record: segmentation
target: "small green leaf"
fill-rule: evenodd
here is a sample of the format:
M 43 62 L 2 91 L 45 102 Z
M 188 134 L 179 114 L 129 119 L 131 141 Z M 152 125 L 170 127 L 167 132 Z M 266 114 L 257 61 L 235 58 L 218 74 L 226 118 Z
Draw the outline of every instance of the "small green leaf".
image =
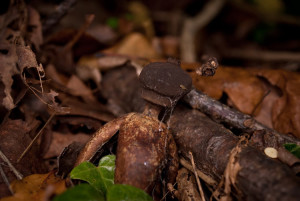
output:
M 80 184 L 76 186 L 69 189 L 63 193 L 57 196 L 52 200 L 54 201 L 105 201 L 103 194 L 102 194 L 97 190 L 90 185 L 88 184 Z
M 95 188 L 104 194 L 106 194 L 108 188 L 114 184 L 114 180 L 115 160 L 115 156 L 113 155 L 109 155 L 104 157 L 100 160 L 98 168 L 91 163 L 89 162 L 84 162 L 80 164 L 71 171 L 70 176 L 73 179 L 79 179 L 87 182 Z
M 297 157 L 300 158 L 300 146 L 296 144 L 290 143 L 286 143 L 288 144 L 284 144 L 284 147 L 290 152 Z
M 107 201 L 151 201 L 153 200 L 147 193 L 140 189 L 132 186 L 119 184 L 115 184 L 108 190 L 107 195 Z
M 118 19 L 114 17 L 111 17 L 107 19 L 106 24 L 113 29 L 117 29 L 119 25 L 119 23 Z

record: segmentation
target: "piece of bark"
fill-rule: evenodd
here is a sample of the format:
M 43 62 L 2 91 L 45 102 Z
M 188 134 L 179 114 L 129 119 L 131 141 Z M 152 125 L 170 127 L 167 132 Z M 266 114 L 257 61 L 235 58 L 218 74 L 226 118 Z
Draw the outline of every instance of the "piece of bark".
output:
M 208 115 L 213 119 L 220 122 L 225 123 L 233 127 L 248 133 L 252 133 L 258 130 L 264 130 L 274 136 L 275 140 L 278 145 L 281 145 L 285 143 L 295 143 L 300 145 L 300 140 L 294 137 L 287 135 L 282 134 L 274 130 L 269 128 L 262 124 L 257 121 L 249 115 L 244 114 L 225 105 L 216 100 L 213 99 L 208 96 L 197 90 L 191 90 L 184 98 L 185 102 L 186 102 L 193 108 L 195 108 Z
M 239 140 L 233 133 L 222 126 L 216 123 L 196 110 L 185 109 L 182 107 L 176 109 L 170 123 L 172 130 L 180 152 L 185 158 L 189 157 L 190 150 L 193 154 L 197 168 L 217 181 L 220 181 L 227 165 L 231 150 L 236 147 Z M 273 159 L 272 160 L 256 149 L 248 145 L 241 150 L 236 156 L 236 162 L 241 167 L 235 174 L 235 185 L 241 193 L 242 191 L 241 200 L 270 200 L 274 201 L 279 200 L 298 200 L 300 193 L 299 189 L 300 185 L 300 181 L 288 167 Z

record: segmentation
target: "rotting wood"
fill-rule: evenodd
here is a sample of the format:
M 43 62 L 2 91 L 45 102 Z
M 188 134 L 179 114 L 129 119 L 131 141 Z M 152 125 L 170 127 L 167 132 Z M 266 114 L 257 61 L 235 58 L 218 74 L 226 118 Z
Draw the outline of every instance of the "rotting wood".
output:
M 217 181 L 220 181 L 226 168 L 231 151 L 236 145 L 239 140 L 233 133 L 222 126 L 214 122 L 203 114 L 196 110 L 190 110 L 182 107 L 176 109 L 171 120 L 171 127 L 180 152 L 188 160 L 190 150 L 193 154 L 197 168 Z M 247 200 L 286 201 L 297 200 L 300 196 L 300 180 L 296 177 L 291 169 L 274 159 L 270 159 L 261 152 L 251 146 L 247 146 L 242 148 L 241 152 L 237 154 L 236 162 L 240 165 L 241 169 L 237 172 L 235 187 L 242 192 L 242 197 L 239 196 L 240 200 Z

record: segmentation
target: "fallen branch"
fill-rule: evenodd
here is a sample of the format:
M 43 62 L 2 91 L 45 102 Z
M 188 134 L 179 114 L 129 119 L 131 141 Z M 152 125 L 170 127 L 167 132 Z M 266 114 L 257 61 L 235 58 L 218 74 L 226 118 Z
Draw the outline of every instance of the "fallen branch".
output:
M 260 130 L 264 130 L 274 136 L 275 136 L 276 140 L 279 145 L 286 143 L 295 143 L 300 145 L 300 140 L 294 137 L 282 134 L 260 123 L 250 116 L 251 115 L 244 114 L 227 106 L 197 90 L 193 89 L 184 97 L 184 101 L 188 103 L 191 107 L 197 109 L 202 112 L 208 115 L 213 119 L 220 122 L 225 123 L 244 132 L 252 134 L 256 131 Z
M 177 107 L 175 110 L 170 122 L 170 126 L 177 144 L 180 152 L 184 158 L 188 159 L 190 150 L 194 157 L 197 168 L 214 179 L 219 182 L 223 176 L 228 163 L 231 152 L 239 142 L 239 138 L 231 132 L 218 123 L 214 122 L 203 114 L 196 110 L 187 109 L 183 107 Z M 299 199 L 300 195 L 300 180 L 295 175 L 293 171 L 285 165 L 273 159 L 269 158 L 263 153 L 256 149 L 250 146 L 242 146 L 240 152 L 236 154 L 234 165 L 241 167 L 234 170 L 231 174 L 237 175 L 234 177 L 235 191 L 230 193 L 235 195 L 237 199 L 250 201 L 254 200 L 279 201 L 295 201 Z M 241 194 L 236 195 L 237 192 L 241 192 Z

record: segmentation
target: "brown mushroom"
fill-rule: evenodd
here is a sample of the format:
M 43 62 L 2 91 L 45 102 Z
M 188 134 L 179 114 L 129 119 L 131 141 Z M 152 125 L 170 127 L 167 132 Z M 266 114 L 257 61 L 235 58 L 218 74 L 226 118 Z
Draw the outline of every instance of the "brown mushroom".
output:
M 181 69 L 179 65 L 172 62 L 156 62 L 148 64 L 144 67 L 139 77 L 140 82 L 142 87 L 142 97 L 146 100 L 152 103 L 166 107 L 171 107 L 175 106 L 176 102 L 182 97 L 190 91 L 192 86 L 192 80 L 188 73 Z
M 110 139 L 114 135 L 119 131 L 116 159 L 115 183 L 128 184 L 142 189 L 152 195 L 155 186 L 159 186 L 157 182 L 160 181 L 160 176 L 164 169 L 168 170 L 166 176 L 167 183 L 171 183 L 175 182 L 178 168 L 178 160 L 176 144 L 171 134 L 163 122 L 158 120 L 158 115 L 162 107 L 174 107 L 179 99 L 184 95 L 190 91 L 192 85 L 192 81 L 188 74 L 180 68 L 180 66 L 170 62 L 159 62 L 155 63 L 151 63 L 144 68 L 140 75 L 140 81 L 142 88 L 142 97 L 149 102 L 143 114 L 135 113 L 131 113 L 109 122 L 94 134 L 93 138 L 89 141 L 81 152 L 77 160 L 76 165 L 84 161 L 91 159 L 98 149 Z

